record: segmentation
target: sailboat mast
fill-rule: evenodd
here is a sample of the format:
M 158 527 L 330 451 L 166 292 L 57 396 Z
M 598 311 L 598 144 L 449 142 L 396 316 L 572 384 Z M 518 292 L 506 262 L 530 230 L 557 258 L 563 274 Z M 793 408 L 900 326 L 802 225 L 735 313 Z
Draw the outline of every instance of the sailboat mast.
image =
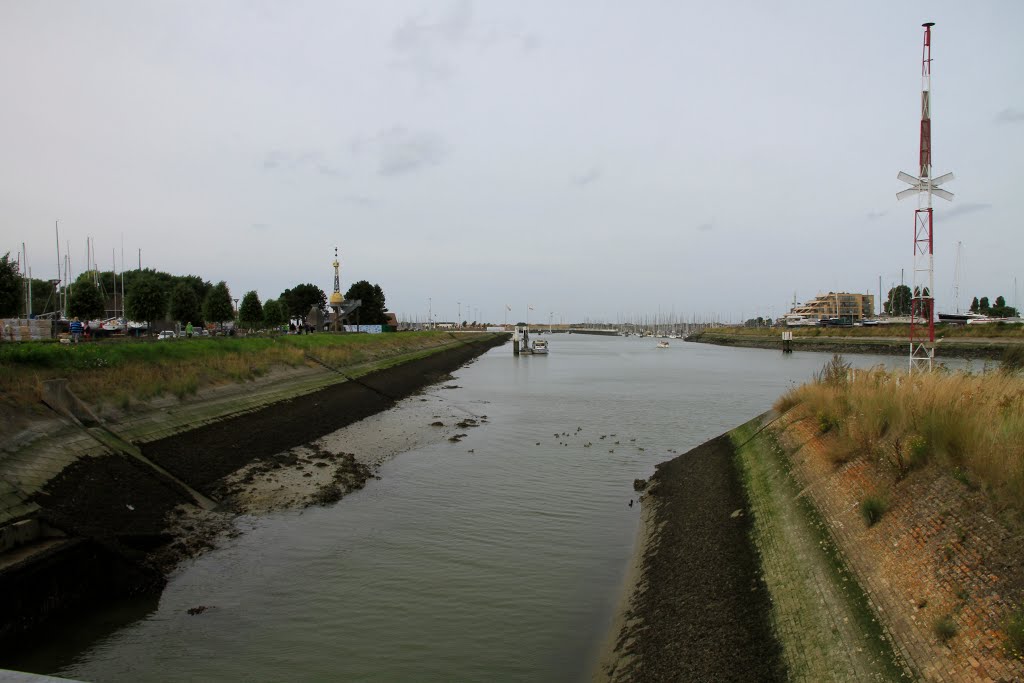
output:
M 54 293 L 56 297 L 57 305 L 58 310 L 56 314 L 59 319 L 62 308 L 60 289 L 61 271 L 61 262 L 59 242 L 59 220 L 55 220 L 56 253 L 57 261 L 57 271 L 56 273 L 57 281 L 54 285 Z

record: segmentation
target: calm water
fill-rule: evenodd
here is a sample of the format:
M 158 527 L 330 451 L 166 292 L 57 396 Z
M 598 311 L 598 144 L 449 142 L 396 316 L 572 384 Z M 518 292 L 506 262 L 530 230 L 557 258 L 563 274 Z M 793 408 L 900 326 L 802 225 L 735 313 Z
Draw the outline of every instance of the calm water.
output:
M 460 443 L 444 442 L 400 455 L 380 468 L 381 480 L 331 506 L 241 520 L 245 534 L 183 568 L 172 579 L 158 602 L 120 604 L 86 622 L 70 625 L 47 645 L 8 666 L 94 681 L 291 680 L 467 681 L 580 680 L 588 678 L 613 616 L 639 520 L 639 507 L 628 508 L 634 478 L 649 476 L 655 464 L 762 413 L 790 384 L 807 380 L 829 355 L 726 348 L 673 341 L 670 349 L 657 350 L 652 340 L 553 334 L 549 357 L 512 357 L 510 346 L 496 349 L 456 373 L 458 389 L 436 392 L 460 409 L 490 418 Z M 851 355 L 847 359 L 859 368 L 884 363 L 902 367 L 906 359 Z M 216 606 L 200 617 L 185 614 L 195 605 Z

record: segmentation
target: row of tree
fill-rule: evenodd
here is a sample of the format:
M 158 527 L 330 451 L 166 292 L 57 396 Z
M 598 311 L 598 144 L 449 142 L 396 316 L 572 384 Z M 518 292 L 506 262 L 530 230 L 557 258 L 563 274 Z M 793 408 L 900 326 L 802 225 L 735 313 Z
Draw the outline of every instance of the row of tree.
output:
M 150 269 L 127 271 L 116 276 L 112 271 L 81 274 L 70 287 L 66 315 L 83 319 L 103 318 L 109 313 L 108 301 L 124 294 L 123 302 L 119 307 L 127 318 L 148 323 L 169 318 L 182 323 L 221 323 L 235 319 L 232 296 L 224 281 L 212 284 L 195 275 L 178 276 Z M 238 310 L 239 324 L 249 328 L 275 327 L 290 321 L 303 321 L 314 306 L 327 313 L 327 297 L 323 290 L 309 282 L 285 290 L 278 298 L 261 302 L 255 290 L 245 294 Z M 17 262 L 8 253 L 0 258 L 0 316 L 8 317 L 25 314 L 25 282 L 18 270 Z M 385 297 L 380 286 L 364 280 L 352 284 L 345 296 L 346 300 L 360 299 L 359 322 L 365 324 L 382 324 L 387 323 Z M 32 311 L 37 314 L 59 310 L 58 293 L 51 281 L 31 279 Z
M 996 317 L 1014 317 L 1018 315 L 1017 309 L 1007 305 L 1004 296 L 996 296 L 994 305 L 990 304 L 988 297 L 974 297 L 970 307 L 970 312 Z M 885 312 L 891 315 L 911 315 L 911 302 L 913 294 L 909 286 L 901 285 L 889 290 L 887 301 L 883 304 Z M 927 296 L 927 287 L 924 292 Z
M 970 309 L 971 312 L 994 317 L 1016 317 L 1019 311 L 1014 307 L 1007 305 L 1003 296 L 996 296 L 994 305 L 990 305 L 988 297 L 974 297 Z
M 262 326 L 273 327 L 287 322 L 296 321 L 303 322 L 314 307 L 324 313 L 328 311 L 326 294 L 322 289 L 310 283 L 306 283 L 284 290 L 277 300 L 271 299 L 261 303 L 255 290 L 245 294 L 239 307 L 238 320 L 243 327 L 253 328 Z M 362 280 L 353 284 L 343 297 L 347 300 L 361 300 L 361 305 L 358 311 L 358 319 L 361 324 L 387 324 L 385 296 L 381 286 Z

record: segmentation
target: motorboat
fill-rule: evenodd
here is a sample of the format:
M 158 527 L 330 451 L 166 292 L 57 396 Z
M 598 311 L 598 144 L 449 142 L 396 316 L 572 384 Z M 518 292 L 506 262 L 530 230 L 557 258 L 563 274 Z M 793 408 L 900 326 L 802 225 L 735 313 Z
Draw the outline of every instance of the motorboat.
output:
M 669 348 L 669 342 L 664 340 L 657 342 L 656 348 Z
M 538 339 L 533 342 L 532 346 L 532 350 L 534 354 L 549 354 L 548 342 L 546 340 Z

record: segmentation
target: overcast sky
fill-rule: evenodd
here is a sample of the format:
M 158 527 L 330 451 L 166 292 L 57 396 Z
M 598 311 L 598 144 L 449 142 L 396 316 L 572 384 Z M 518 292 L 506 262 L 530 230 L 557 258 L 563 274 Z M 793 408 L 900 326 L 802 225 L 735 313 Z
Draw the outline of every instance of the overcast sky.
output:
M 103 270 L 124 251 L 125 266 L 143 266 L 227 283 L 236 297 L 255 289 L 263 300 L 303 281 L 331 291 L 333 247 L 342 255 L 342 290 L 361 278 L 382 285 L 390 308 L 404 319 L 454 320 L 461 301 L 462 317 L 501 321 L 507 303 L 510 319 L 547 320 L 607 319 L 656 312 L 738 319 L 785 312 L 790 303 L 832 290 L 872 292 L 911 277 L 914 199 L 897 202 L 897 171 L 917 172 L 922 22 L 933 21 L 933 173 L 955 172 L 952 204 L 936 199 L 935 277 L 939 311 L 952 309 L 956 244 L 963 242 L 962 308 L 975 295 L 1024 295 L 1021 157 L 1024 153 L 1024 2 L 706 2 L 593 0 L 285 2 L 189 2 L 4 0 L 0 6 L 0 253 L 27 246 L 34 277 L 55 277 L 55 218 L 78 271 L 85 265 L 85 238 L 94 237 Z

